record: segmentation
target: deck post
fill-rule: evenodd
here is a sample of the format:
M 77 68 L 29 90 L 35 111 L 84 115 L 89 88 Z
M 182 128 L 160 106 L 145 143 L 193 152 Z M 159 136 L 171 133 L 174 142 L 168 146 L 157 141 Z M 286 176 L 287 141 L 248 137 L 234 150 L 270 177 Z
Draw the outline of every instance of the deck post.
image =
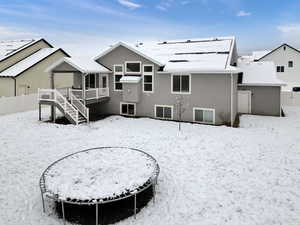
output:
M 85 106 L 86 104 L 86 89 L 85 78 L 87 74 L 83 73 L 82 76 L 82 96 L 84 104 Z
M 56 118 L 56 107 L 54 106 L 52 106 L 52 111 L 53 109 L 52 114 L 53 112 L 52 119 L 52 120 L 55 124 Z

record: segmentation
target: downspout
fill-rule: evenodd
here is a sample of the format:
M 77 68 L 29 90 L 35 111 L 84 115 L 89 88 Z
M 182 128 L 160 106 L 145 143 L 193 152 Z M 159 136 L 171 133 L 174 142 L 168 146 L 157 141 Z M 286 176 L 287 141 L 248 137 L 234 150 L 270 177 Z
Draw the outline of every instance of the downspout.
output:
M 231 126 L 232 128 L 234 123 L 233 118 L 233 75 L 231 72 Z

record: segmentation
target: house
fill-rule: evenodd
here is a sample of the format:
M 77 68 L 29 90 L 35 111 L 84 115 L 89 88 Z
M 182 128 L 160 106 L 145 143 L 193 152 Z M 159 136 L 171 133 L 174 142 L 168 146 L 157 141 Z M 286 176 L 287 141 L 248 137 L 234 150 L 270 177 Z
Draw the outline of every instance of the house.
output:
M 275 63 L 277 76 L 278 78 L 279 79 L 286 83 L 287 85 L 285 89 L 290 90 L 294 87 L 299 86 L 300 86 L 300 51 L 297 49 L 287 44 L 283 44 L 273 50 L 259 51 L 253 52 L 252 59 L 253 57 L 253 61 L 272 61 Z
M 64 57 L 70 57 L 66 52 L 59 48 L 55 48 L 44 39 L 39 39 L 37 40 L 22 40 L 0 41 L 0 97 L 3 96 L 7 97 L 12 96 L 24 95 L 38 92 L 38 88 L 50 88 L 50 78 L 49 73 L 45 73 L 45 69 L 58 60 Z M 68 76 L 61 76 L 59 80 L 57 80 L 57 87 L 67 87 L 73 84 L 73 79 Z
M 56 108 L 63 112 L 69 120 L 75 124 L 88 121 L 90 113 L 93 111 L 99 114 L 113 114 L 129 116 L 139 116 L 170 120 L 177 120 L 217 125 L 228 124 L 233 126 L 238 112 L 238 92 L 248 86 L 241 86 L 246 80 L 247 75 L 239 81 L 243 71 L 237 67 L 237 55 L 236 41 L 234 37 L 221 37 L 216 38 L 178 40 L 157 42 L 153 43 L 140 43 L 133 45 L 126 44 L 121 42 L 114 45 L 91 60 L 71 58 L 65 58 L 51 65 L 46 71 L 51 74 L 51 90 L 40 90 L 39 95 L 40 105 L 46 104 L 51 105 L 51 113 L 54 120 Z M 67 89 L 58 91 L 54 79 L 67 71 L 74 79 L 73 86 Z M 279 107 L 272 115 L 280 115 Z M 268 84 L 260 84 L 260 87 L 269 88 Z M 273 94 L 270 98 L 277 98 L 277 94 Z

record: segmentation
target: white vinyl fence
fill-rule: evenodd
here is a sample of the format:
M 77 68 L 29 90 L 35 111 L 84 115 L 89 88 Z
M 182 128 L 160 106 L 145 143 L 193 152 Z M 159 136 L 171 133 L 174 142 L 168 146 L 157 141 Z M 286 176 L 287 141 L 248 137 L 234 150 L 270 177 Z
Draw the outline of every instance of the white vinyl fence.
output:
M 284 91 L 282 91 L 281 94 L 281 102 L 283 106 L 299 106 L 300 108 L 300 92 Z
M 28 111 L 38 109 L 38 101 L 37 94 L 31 94 L 29 95 L 25 95 L 14 97 L 0 97 L 0 115 L 2 115 L 20 112 Z

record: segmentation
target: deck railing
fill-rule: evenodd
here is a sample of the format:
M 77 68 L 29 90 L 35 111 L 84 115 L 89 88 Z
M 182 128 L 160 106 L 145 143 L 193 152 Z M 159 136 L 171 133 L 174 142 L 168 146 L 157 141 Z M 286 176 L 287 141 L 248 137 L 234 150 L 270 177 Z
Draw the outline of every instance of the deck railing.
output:
M 85 100 L 99 99 L 103 97 L 108 97 L 109 95 L 109 89 L 107 88 L 90 88 L 85 90 Z M 84 100 L 83 95 L 83 91 L 82 89 L 64 88 L 58 88 L 57 90 L 65 97 L 69 100 L 72 93 L 76 98 L 80 100 Z

